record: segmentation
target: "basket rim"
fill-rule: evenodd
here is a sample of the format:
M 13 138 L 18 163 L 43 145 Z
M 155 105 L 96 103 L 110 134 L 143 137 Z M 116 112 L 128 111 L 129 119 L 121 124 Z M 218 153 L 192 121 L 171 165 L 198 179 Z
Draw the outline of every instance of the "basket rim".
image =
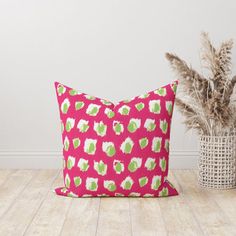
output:
M 223 135 L 199 135 L 200 139 L 203 138 L 222 138 L 226 137 L 224 138 L 232 137 L 236 137 L 236 128 L 235 130 L 230 133 L 231 134 Z

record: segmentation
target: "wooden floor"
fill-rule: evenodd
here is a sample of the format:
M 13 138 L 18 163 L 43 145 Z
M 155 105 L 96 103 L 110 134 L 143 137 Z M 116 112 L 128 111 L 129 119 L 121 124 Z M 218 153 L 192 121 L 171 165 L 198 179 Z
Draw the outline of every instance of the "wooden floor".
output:
M 41 235 L 45 236 L 56 235 L 98 235 L 102 236 L 111 235 L 122 235 L 126 236 L 131 235 L 182 235 L 199 235 L 212 235 L 227 236 L 236 235 L 236 190 L 220 191 L 207 191 L 198 187 L 196 171 L 178 170 L 170 172 L 170 179 L 180 192 L 180 196 L 165 198 L 148 198 L 144 199 L 140 198 L 86 198 L 80 199 L 60 197 L 53 192 L 54 187 L 62 185 L 62 174 L 55 170 L 0 170 L 0 236 L 15 235 Z

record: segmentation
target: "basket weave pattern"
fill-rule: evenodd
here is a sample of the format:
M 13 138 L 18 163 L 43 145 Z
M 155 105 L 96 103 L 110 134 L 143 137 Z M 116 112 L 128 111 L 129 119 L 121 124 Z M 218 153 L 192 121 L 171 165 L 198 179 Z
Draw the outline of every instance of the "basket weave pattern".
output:
M 236 187 L 236 134 L 235 131 L 232 135 L 224 136 L 200 136 L 200 147 L 199 170 L 199 174 L 198 178 L 199 184 L 203 187 L 207 188 L 220 189 L 228 189 Z

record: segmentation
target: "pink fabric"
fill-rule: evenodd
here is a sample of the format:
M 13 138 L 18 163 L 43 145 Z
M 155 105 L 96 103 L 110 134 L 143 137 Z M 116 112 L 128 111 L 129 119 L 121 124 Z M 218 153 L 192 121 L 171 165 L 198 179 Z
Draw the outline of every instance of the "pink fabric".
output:
M 169 156 L 169 142 L 172 113 L 177 85 L 177 80 L 175 82 L 158 89 L 132 99 L 128 101 L 122 101 L 115 105 L 111 102 L 82 93 L 56 82 L 55 84 L 60 111 L 60 115 L 62 126 L 62 137 L 64 146 L 63 150 L 64 160 L 64 187 L 60 187 L 55 190 L 58 195 L 77 197 L 100 196 L 136 196 L 147 197 L 170 196 L 178 194 L 175 188 L 167 181 Z

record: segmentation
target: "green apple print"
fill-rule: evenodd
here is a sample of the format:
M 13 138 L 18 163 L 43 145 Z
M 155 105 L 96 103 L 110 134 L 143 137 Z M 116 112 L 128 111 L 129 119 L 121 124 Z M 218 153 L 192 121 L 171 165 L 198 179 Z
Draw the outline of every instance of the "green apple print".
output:
M 144 194 L 143 197 L 148 198 L 154 197 L 154 194 Z
M 124 197 L 124 194 L 120 193 L 115 193 L 115 196 L 118 197 Z
M 97 135 L 102 137 L 106 135 L 107 127 L 101 120 L 99 123 L 97 122 L 94 123 L 94 129 L 97 134 Z
M 151 185 L 151 189 L 156 190 L 158 190 L 159 186 L 160 188 L 161 182 L 161 176 L 153 176 Z
M 129 154 L 133 151 L 132 150 L 134 143 L 131 139 L 132 138 L 127 137 L 129 138 L 126 138 L 124 142 L 122 143 L 120 148 L 123 153 L 125 154 Z
M 84 133 L 88 131 L 89 127 L 88 123 L 90 123 L 86 120 L 81 119 L 78 123 L 77 126 L 77 127 L 81 133 Z
M 103 104 L 108 106 L 113 104 L 109 101 L 104 99 L 100 99 L 100 100 Z
M 67 167 L 69 170 L 73 168 L 75 164 L 75 158 L 71 156 L 68 156 L 67 163 Z
M 165 187 L 160 191 L 159 196 L 164 197 L 168 196 L 168 188 L 165 188 Z
M 64 131 L 64 125 L 62 121 L 61 122 L 61 133 L 65 132 Z
M 98 179 L 96 178 L 87 178 L 86 181 L 86 189 L 92 191 L 97 191 L 98 186 L 97 182 L 98 184 Z
M 95 96 L 88 95 L 84 95 L 86 99 L 91 100 L 95 100 L 96 99 Z
M 68 197 L 78 198 L 78 195 L 74 194 L 76 193 L 70 192 L 67 194 L 67 198 Z
M 164 134 L 166 134 L 168 129 L 168 124 L 166 120 L 160 120 L 160 128 Z
M 122 181 L 121 186 L 124 190 L 130 190 L 131 189 L 134 182 L 133 181 L 131 178 L 132 177 L 127 176 L 129 177 L 127 177 Z
M 142 99 L 149 97 L 150 94 L 148 93 L 144 94 L 143 94 L 138 97 Z
M 66 88 L 61 84 L 58 84 L 57 88 L 57 92 L 59 96 L 60 96 L 66 92 Z
M 114 160 L 113 165 L 114 171 L 115 169 L 116 174 L 119 174 L 124 171 L 124 164 L 117 160 Z
M 108 118 L 113 118 L 115 114 L 114 111 L 113 112 L 110 108 L 106 108 L 105 110 L 105 114 L 106 114 Z
M 132 100 L 130 99 L 126 99 L 122 101 L 124 103 L 128 103 Z
M 139 186 L 141 187 L 145 186 L 148 182 L 148 178 L 146 176 L 144 177 L 139 178 Z
M 111 192 L 117 191 L 116 190 L 116 185 L 114 181 L 110 180 L 105 180 L 104 183 L 104 188 Z
M 144 103 L 140 102 L 141 103 L 137 103 L 135 106 L 138 111 L 141 111 L 144 107 Z
M 80 177 L 74 177 L 74 184 L 77 188 L 80 184 L 81 186 L 82 181 Z
M 155 159 L 153 158 L 149 158 L 151 157 L 147 158 L 146 163 L 145 161 L 145 166 L 149 172 L 150 171 L 151 171 L 155 169 L 156 165 Z
M 160 88 L 156 90 L 155 89 L 154 93 L 159 95 L 160 96 L 165 96 L 166 94 L 166 89 L 164 88 Z
M 133 158 L 132 158 L 128 166 L 128 170 L 131 172 L 135 172 L 138 168 L 140 168 L 142 163 L 142 159 L 140 158 L 135 157 Z
M 141 138 L 139 141 L 140 148 L 143 149 L 146 147 L 147 147 L 148 143 L 148 139 L 145 137 L 146 138 Z
M 140 119 L 136 119 L 132 118 L 133 119 L 130 119 L 128 126 L 128 130 L 130 133 L 134 133 L 139 127 L 140 129 L 141 121 Z
M 99 161 L 99 162 L 94 161 L 94 168 L 98 174 L 102 176 L 106 175 L 107 171 L 107 166 L 106 163 L 105 165 L 103 161 Z
M 65 187 L 64 186 L 61 190 L 62 193 L 66 193 L 67 192 L 67 188 Z
M 166 161 L 164 157 L 160 159 L 160 161 L 159 165 L 163 173 L 166 169 Z
M 67 151 L 68 151 L 70 143 L 69 144 L 69 140 L 68 137 L 65 137 L 64 142 L 64 150 Z
M 80 101 L 76 101 L 78 102 L 75 102 L 75 107 L 76 111 L 77 111 L 83 108 L 84 106 L 84 102 Z
M 171 101 L 166 101 L 166 109 L 168 113 L 169 117 L 172 113 L 173 107 L 173 105 Z
M 70 106 L 70 103 L 68 98 L 67 98 L 62 102 L 61 107 L 61 112 L 64 114 L 66 114 Z
M 104 194 L 97 194 L 97 197 L 109 197 L 109 195 L 107 194 L 102 193 Z
M 71 89 L 69 92 L 70 95 L 73 96 L 80 94 L 79 93 L 77 90 Z
M 160 100 L 151 100 L 149 103 L 149 111 L 155 114 L 160 114 L 161 108 L 160 104 Z
M 132 192 L 127 196 L 132 197 L 140 197 L 141 194 L 136 192 Z
M 91 116 L 96 116 L 98 113 L 101 106 L 99 105 L 94 104 L 90 104 L 87 109 L 86 111 L 86 115 L 87 114 Z
M 66 174 L 65 179 L 65 184 L 66 188 L 70 188 L 70 182 L 71 182 L 70 178 L 68 174 Z
M 90 194 L 83 194 L 82 197 L 85 198 L 89 198 L 93 196 Z
M 115 147 L 113 142 L 103 142 L 102 147 L 103 152 L 105 152 L 107 156 L 111 157 L 115 155 L 116 151 Z
M 174 93 L 176 93 L 177 89 L 177 83 L 173 83 L 171 87 Z
M 113 123 L 113 129 L 116 135 L 120 135 L 124 130 L 124 128 L 123 124 L 119 123 L 121 122 L 115 121 Z
M 97 140 L 91 139 L 86 139 L 84 145 L 84 152 L 90 155 L 94 155 L 96 151 L 96 146 Z
M 70 132 L 73 127 L 74 127 L 75 123 L 75 119 L 71 118 L 67 118 L 66 123 L 66 124 L 65 128 L 67 132 Z
M 166 139 L 165 142 L 165 146 L 164 146 L 166 151 L 169 152 L 169 139 Z
M 160 152 L 161 148 L 161 146 L 162 138 L 160 137 L 154 137 L 152 143 L 152 151 L 156 153 Z
M 67 168 L 66 167 L 66 162 L 64 158 L 63 160 L 63 169 Z
M 121 106 L 118 110 L 118 112 L 122 115 L 129 115 L 130 109 L 130 107 L 126 105 Z
M 89 167 L 88 160 L 86 160 L 82 158 L 80 158 L 78 164 L 77 165 L 81 172 L 82 171 L 83 172 L 87 171 Z
M 146 119 L 145 124 L 144 122 L 144 126 L 148 132 L 154 131 L 156 127 L 155 120 L 153 119 Z
M 73 145 L 74 149 L 77 149 L 80 145 L 80 139 L 78 138 L 74 138 L 73 141 Z

